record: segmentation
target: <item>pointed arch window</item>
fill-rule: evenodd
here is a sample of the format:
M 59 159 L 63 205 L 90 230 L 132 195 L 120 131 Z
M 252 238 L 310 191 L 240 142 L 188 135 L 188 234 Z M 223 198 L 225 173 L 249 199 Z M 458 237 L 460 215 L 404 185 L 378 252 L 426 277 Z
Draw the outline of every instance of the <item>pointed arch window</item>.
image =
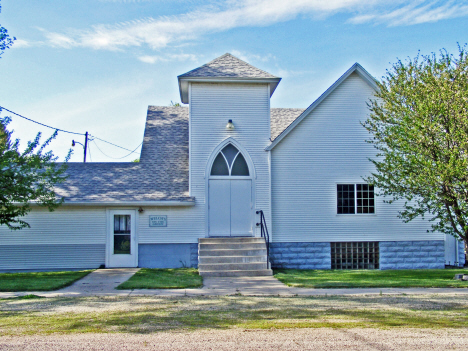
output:
M 236 147 L 231 144 L 228 144 L 219 152 L 214 161 L 212 167 L 210 175 L 215 176 L 249 176 L 249 170 L 248 166 L 244 157 Z

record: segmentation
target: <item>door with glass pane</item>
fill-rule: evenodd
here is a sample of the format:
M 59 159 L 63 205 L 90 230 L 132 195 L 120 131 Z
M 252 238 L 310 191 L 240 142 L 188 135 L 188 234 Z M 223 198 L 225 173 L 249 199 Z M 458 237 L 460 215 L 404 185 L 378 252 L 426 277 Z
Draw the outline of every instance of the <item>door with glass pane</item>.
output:
M 135 237 L 136 219 L 136 212 L 133 210 L 117 210 L 109 212 L 109 230 L 107 244 L 107 267 L 136 267 L 138 262 L 137 257 L 137 250 Z
M 252 180 L 247 162 L 241 152 L 233 144 L 228 144 L 218 153 L 213 162 L 211 169 L 208 185 L 208 216 L 209 236 L 249 236 L 253 235 L 253 231 Z

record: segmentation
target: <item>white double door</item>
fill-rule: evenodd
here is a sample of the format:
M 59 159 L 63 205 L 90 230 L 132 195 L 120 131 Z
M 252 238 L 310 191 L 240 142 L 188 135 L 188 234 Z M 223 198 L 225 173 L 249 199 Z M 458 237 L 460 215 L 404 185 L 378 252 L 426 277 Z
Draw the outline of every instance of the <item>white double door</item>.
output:
M 253 231 L 252 181 L 252 179 L 209 179 L 209 236 L 253 236 Z

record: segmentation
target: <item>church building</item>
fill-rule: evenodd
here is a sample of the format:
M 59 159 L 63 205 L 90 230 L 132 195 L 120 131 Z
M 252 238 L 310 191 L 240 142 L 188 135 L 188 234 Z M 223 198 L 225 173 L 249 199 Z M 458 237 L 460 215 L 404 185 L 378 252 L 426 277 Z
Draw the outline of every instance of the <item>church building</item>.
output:
M 56 187 L 56 194 L 66 200 L 54 213 L 35 205 L 25 219 L 32 227 L 15 232 L 0 226 L 0 271 L 78 269 L 104 267 L 140 267 L 159 268 L 198 267 L 203 276 L 270 275 L 274 267 L 307 269 L 421 269 L 462 266 L 465 260 L 463 244 L 441 233 L 428 231 L 431 223 L 419 218 L 407 223 L 397 217 L 403 203 L 385 204 L 374 187 L 362 180 L 375 169 L 369 159 L 375 157 L 376 149 L 366 141 L 370 136 L 361 124 L 370 115 L 366 104 L 377 89 L 376 80 L 357 62 L 306 109 L 270 107 L 270 100 L 281 79 L 227 53 L 202 66 L 177 77 L 183 106 L 149 106 L 140 161 L 124 163 L 69 163 L 67 180 Z

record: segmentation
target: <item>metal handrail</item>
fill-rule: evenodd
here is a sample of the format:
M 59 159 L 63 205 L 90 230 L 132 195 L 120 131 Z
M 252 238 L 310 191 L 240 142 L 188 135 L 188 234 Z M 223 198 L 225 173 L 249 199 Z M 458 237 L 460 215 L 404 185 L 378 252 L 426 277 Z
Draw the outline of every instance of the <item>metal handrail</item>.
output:
M 260 226 L 261 232 L 261 237 L 265 238 L 266 243 L 267 257 L 267 267 L 271 269 L 270 256 L 269 258 L 270 244 L 269 235 L 265 218 L 264 214 L 262 210 L 259 210 L 255 213 L 260 215 L 260 223 L 256 223 L 257 226 Z

